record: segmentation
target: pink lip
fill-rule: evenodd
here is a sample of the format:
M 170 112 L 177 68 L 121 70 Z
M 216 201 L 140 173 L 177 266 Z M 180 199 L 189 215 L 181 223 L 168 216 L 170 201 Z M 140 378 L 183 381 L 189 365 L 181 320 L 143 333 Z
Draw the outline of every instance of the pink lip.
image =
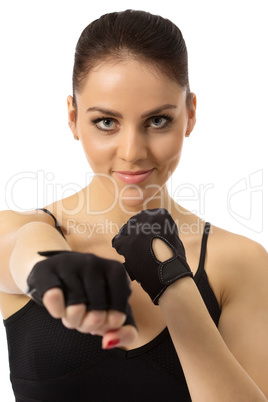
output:
M 153 169 L 145 171 L 143 171 L 145 170 L 133 172 L 121 171 L 115 171 L 115 175 L 122 181 L 129 184 L 135 184 L 143 182 L 145 180 L 152 174 L 153 170 Z

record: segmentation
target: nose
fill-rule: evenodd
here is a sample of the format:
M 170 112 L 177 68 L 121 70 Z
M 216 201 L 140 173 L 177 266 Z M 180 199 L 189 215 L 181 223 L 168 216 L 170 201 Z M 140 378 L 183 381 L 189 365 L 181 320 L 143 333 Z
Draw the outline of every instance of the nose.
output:
M 146 134 L 136 129 L 126 129 L 121 131 L 118 144 L 117 153 L 118 157 L 124 161 L 133 163 L 139 160 L 146 159 L 148 154 L 148 146 L 146 136 Z

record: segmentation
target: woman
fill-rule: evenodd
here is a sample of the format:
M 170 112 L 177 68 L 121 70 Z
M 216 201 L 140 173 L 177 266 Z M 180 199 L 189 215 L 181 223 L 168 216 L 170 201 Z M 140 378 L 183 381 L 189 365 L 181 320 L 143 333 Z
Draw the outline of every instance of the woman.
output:
M 85 28 L 76 47 L 73 75 L 73 95 L 67 98 L 69 123 L 74 138 L 81 141 L 87 159 L 95 174 L 90 184 L 75 195 L 56 202 L 39 211 L 20 214 L 10 211 L 1 212 L 1 308 L 7 333 L 12 384 L 17 401 L 227 401 L 267 401 L 268 348 L 266 340 L 268 296 L 267 252 L 259 244 L 211 225 L 178 205 L 168 194 L 166 182 L 179 164 L 184 139 L 194 130 L 196 115 L 196 95 L 190 92 L 188 77 L 187 50 L 180 30 L 168 20 L 144 12 L 128 10 L 124 12 L 107 14 Z

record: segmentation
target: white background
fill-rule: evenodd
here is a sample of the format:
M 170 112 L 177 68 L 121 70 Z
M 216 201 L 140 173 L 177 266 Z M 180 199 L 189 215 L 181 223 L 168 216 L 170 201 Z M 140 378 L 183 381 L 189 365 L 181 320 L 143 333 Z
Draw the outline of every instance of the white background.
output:
M 110 1 L 26 1 L 7 1 L 1 6 L 0 25 L 1 54 L 0 75 L 0 99 L 1 127 L 0 150 L 0 210 L 10 209 L 23 211 L 45 206 L 52 202 L 70 195 L 88 184 L 86 174 L 90 171 L 80 143 L 74 140 L 67 123 L 67 95 L 73 93 L 71 80 L 75 45 L 82 31 L 91 21 L 108 12 L 124 10 L 128 8 L 141 9 L 170 19 L 180 27 L 188 47 L 191 90 L 197 94 L 197 124 L 189 139 L 185 141 L 184 152 L 179 166 L 169 184 L 169 189 L 179 203 L 215 225 L 250 238 L 268 247 L 267 190 L 268 163 L 267 158 L 267 137 L 268 133 L 267 114 L 268 67 L 267 48 L 268 31 L 267 18 L 267 1 L 228 0 L 223 1 L 171 0 L 147 2 L 138 0 Z M 9 381 L 8 359 L 4 326 L 0 325 L 0 382 L 0 399 L 6 402 L 14 400 Z

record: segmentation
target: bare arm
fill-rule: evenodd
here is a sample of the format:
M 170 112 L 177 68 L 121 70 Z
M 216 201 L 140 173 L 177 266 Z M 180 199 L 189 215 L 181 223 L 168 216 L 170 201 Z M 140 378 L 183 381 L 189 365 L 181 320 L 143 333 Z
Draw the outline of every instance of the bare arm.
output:
M 159 304 L 165 318 L 175 347 L 181 362 L 193 401 L 203 402 L 225 401 L 236 402 L 267 401 L 268 391 L 267 383 L 268 363 L 268 346 L 267 342 L 268 324 L 267 314 L 268 304 L 268 262 L 267 253 L 261 246 L 251 243 L 248 239 L 245 243 L 245 249 L 241 250 L 240 263 L 230 266 L 230 271 L 234 275 L 226 275 L 226 289 L 218 331 L 207 310 L 195 284 L 190 278 L 184 278 L 174 283 L 168 288 L 160 299 Z
M 38 251 L 57 250 L 66 250 L 71 251 L 70 246 L 54 226 L 54 220 L 50 216 L 42 217 L 40 221 L 35 220 L 34 216 L 17 215 L 11 211 L 3 211 L 0 215 L 0 289 L 6 293 L 25 294 L 27 287 L 27 278 L 30 272 L 36 263 L 47 258 L 37 254 Z M 60 318 L 63 324 L 68 328 L 76 329 L 81 332 L 86 333 L 94 332 L 99 335 L 103 335 L 103 346 L 106 347 L 109 341 L 119 338 L 121 346 L 127 346 L 135 341 L 137 335 L 137 331 L 133 326 L 129 325 L 123 326 L 125 319 L 125 315 L 118 311 L 113 310 L 105 311 L 95 311 L 87 312 L 85 305 L 81 304 L 73 305 L 66 307 L 61 289 L 57 288 L 53 288 L 44 293 L 43 302 L 49 313 L 55 318 Z
M 27 288 L 26 283 L 26 279 L 34 264 L 44 258 L 37 254 L 37 251 L 43 250 L 62 249 L 70 250 L 70 247 L 64 238 L 59 233 L 54 226 L 54 221 L 47 213 L 20 213 L 13 211 L 1 211 L 0 216 L 0 290 L 7 293 L 21 294 L 25 292 Z
M 25 293 L 27 286 L 26 280 L 33 266 L 39 261 L 46 258 L 37 254 L 38 251 L 53 250 L 72 250 L 66 241 L 54 227 L 46 223 L 40 222 L 32 222 L 25 225 L 16 232 L 16 239 L 13 250 L 10 257 L 10 271 L 15 283 L 20 290 Z

